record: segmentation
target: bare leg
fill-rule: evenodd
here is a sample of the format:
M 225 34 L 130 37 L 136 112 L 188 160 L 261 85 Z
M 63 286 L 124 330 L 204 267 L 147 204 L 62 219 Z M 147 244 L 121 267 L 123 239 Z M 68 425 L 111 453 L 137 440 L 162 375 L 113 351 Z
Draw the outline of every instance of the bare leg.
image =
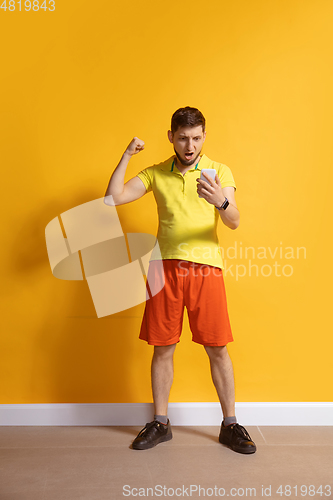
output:
M 154 346 L 154 351 L 151 368 L 152 389 L 153 395 L 155 415 L 167 415 L 168 403 L 169 395 L 173 380 L 173 355 L 177 344 L 166 346 Z
M 224 418 L 226 417 L 235 416 L 235 395 L 234 380 L 233 367 L 226 346 L 204 346 L 210 360 L 212 379 L 218 395 L 221 405 Z

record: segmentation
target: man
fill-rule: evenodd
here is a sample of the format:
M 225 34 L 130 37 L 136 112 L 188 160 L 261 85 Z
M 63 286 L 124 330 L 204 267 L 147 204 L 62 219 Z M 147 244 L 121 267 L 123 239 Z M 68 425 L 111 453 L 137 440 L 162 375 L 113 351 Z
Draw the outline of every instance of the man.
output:
M 161 281 L 161 257 L 165 284 L 161 291 L 147 301 L 139 338 L 154 346 L 151 370 L 153 399 L 155 412 L 154 419 L 143 428 L 133 442 L 133 449 L 141 450 L 151 448 L 161 442 L 172 439 L 171 425 L 167 415 L 168 400 L 173 378 L 173 355 L 181 334 L 184 306 L 187 308 L 193 341 L 203 345 L 210 359 L 211 374 L 221 405 L 224 419 L 221 425 L 219 441 L 240 453 L 255 453 L 256 447 L 245 428 L 239 425 L 235 416 L 235 398 L 233 368 L 227 349 L 227 343 L 233 340 L 228 316 L 222 269 L 222 258 L 216 232 L 218 218 L 230 229 L 238 228 L 240 217 L 234 194 L 236 187 L 231 171 L 227 166 L 210 160 L 201 151 L 206 137 L 205 118 L 197 108 L 187 107 L 178 109 L 173 115 L 168 137 L 173 146 L 175 154 L 166 161 L 145 169 L 124 184 L 126 168 L 131 157 L 144 149 L 144 142 L 136 137 L 129 144 L 111 178 L 105 196 L 111 195 L 115 205 L 132 202 L 152 190 L 157 202 L 159 225 L 157 237 L 160 249 L 160 255 L 152 253 L 147 280 L 149 284 Z M 202 169 L 216 169 L 215 181 L 203 172 L 204 180 L 199 178 Z

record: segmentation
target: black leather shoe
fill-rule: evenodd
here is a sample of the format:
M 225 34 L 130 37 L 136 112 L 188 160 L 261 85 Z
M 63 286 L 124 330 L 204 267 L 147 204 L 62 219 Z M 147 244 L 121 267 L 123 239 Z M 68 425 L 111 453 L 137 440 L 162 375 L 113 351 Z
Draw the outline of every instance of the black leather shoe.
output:
M 219 438 L 219 442 L 226 445 L 232 449 L 232 450 L 240 453 L 249 454 L 256 452 L 256 446 L 252 440 L 249 434 L 244 427 L 238 424 L 232 424 L 224 427 L 222 422 Z
M 165 425 L 155 420 L 149 423 L 146 423 L 145 427 L 142 429 L 135 439 L 132 444 L 132 449 L 142 450 L 151 448 L 162 442 L 172 440 L 172 434 L 171 427 L 169 419 L 166 425 Z

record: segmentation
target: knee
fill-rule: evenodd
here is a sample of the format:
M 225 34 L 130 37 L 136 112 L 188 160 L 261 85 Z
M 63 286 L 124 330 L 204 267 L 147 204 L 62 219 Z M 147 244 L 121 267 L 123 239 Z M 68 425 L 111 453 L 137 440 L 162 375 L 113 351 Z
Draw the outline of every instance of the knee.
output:
M 227 347 L 226 345 L 224 346 L 204 346 L 206 351 L 208 355 L 211 360 L 220 359 L 224 359 L 229 356 L 228 355 Z
M 156 358 L 161 359 L 165 359 L 172 358 L 175 350 L 176 344 L 172 344 L 174 345 L 162 346 L 154 346 L 154 353 L 153 355 L 156 360 Z

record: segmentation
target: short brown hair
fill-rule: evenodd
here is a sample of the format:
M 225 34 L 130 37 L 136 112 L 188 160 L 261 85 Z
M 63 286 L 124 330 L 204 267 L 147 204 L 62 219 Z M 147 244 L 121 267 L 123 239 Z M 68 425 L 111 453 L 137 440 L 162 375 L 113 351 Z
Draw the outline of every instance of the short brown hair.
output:
M 171 132 L 174 134 L 180 127 L 184 127 L 188 126 L 191 127 L 195 127 L 201 125 L 204 133 L 205 129 L 205 119 L 202 113 L 196 108 L 187 106 L 179 109 L 173 114 L 171 121 Z

